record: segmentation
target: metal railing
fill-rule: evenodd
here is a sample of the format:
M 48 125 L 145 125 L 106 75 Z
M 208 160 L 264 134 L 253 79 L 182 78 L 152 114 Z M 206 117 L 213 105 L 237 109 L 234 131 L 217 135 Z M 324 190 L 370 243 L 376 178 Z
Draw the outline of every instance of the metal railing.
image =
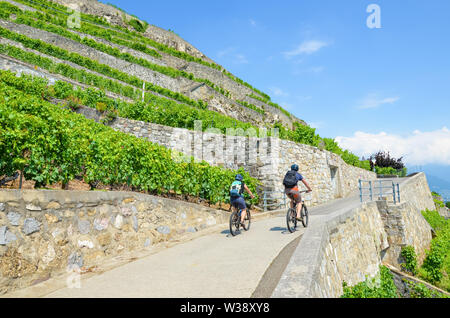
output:
M 359 180 L 360 201 L 363 202 L 366 195 L 372 202 L 376 196 L 378 200 L 383 200 L 383 198 L 392 198 L 394 204 L 402 202 L 401 201 L 399 182 L 397 184 L 390 180 Z M 368 187 L 364 187 L 364 186 L 367 182 Z M 364 190 L 368 190 L 368 192 L 364 193 Z
M 278 209 L 285 208 L 287 203 L 287 197 L 284 191 L 264 191 L 263 200 L 264 200 L 264 204 L 263 208 L 265 212 L 269 210 L 269 208 L 275 207 Z

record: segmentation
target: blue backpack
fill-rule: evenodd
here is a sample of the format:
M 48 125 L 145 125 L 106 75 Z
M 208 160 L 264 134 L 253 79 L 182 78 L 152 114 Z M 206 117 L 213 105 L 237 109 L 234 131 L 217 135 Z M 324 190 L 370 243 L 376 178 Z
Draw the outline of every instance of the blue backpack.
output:
M 230 189 L 230 196 L 234 198 L 236 197 L 240 197 L 242 192 L 243 185 L 241 181 L 234 181 L 231 186 Z

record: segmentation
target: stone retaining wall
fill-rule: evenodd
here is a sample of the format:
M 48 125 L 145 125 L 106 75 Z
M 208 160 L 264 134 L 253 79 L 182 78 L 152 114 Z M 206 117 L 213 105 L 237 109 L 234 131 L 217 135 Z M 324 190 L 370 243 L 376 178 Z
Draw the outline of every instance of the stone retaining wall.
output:
M 283 191 L 282 181 L 286 172 L 289 170 L 292 164 L 297 163 L 300 167 L 300 172 L 313 190 L 310 197 L 309 205 L 314 206 L 338 198 L 342 198 L 347 196 L 354 191 L 358 189 L 358 183 L 359 179 L 368 180 L 372 180 L 376 179 L 376 173 L 346 164 L 339 155 L 307 145 L 302 145 L 291 141 L 281 140 L 279 151 L 274 151 L 278 156 L 278 163 L 275 169 L 271 172 L 267 178 L 273 181 L 274 189 L 272 190 Z M 303 184 L 301 188 L 306 189 Z
M 248 137 L 248 132 L 242 131 L 240 135 L 228 136 L 212 131 L 203 132 L 165 126 L 122 118 L 118 118 L 109 124 L 113 129 L 136 136 L 150 141 L 205 161 L 212 165 L 222 166 L 231 169 L 242 167 L 262 183 L 261 194 L 264 190 L 282 193 L 284 188 L 282 182 L 285 174 L 293 163 L 299 164 L 301 172 L 314 191 L 306 198 L 311 207 L 338 198 L 346 197 L 358 188 L 358 179 L 371 180 L 376 179 L 376 174 L 372 172 L 346 164 L 341 157 L 333 153 L 310 146 L 272 137 L 264 138 Z M 78 111 L 88 118 L 98 121 L 101 115 L 94 109 L 82 106 Z M 281 199 L 275 199 L 271 201 L 281 203 Z
M 430 226 L 423 217 L 420 212 L 426 205 L 416 200 L 416 196 L 425 200 L 430 194 L 424 173 L 420 174 L 404 182 L 401 187 L 404 191 L 402 195 L 402 203 L 392 204 L 385 201 L 360 203 L 356 201 L 348 206 L 329 215 L 311 216 L 310 221 L 310 226 L 306 231 L 272 296 L 278 298 L 341 297 L 343 290 L 342 285 L 344 281 L 351 286 L 363 281 L 368 277 L 372 278 L 376 276 L 382 263 L 387 263 L 399 268 L 402 261 L 400 256 L 401 248 L 407 245 L 413 246 L 418 256 L 419 263 L 424 259 L 425 251 L 429 248 L 432 238 Z
M 421 214 L 421 210 L 416 207 L 411 201 L 407 201 L 400 204 L 387 206 L 386 203 L 379 203 L 378 210 L 385 226 L 385 231 L 388 235 L 390 247 L 383 256 L 383 261 L 389 263 L 397 268 L 401 268 L 400 263 L 402 263 L 401 250 L 403 246 L 413 246 L 417 254 L 418 263 L 421 265 L 426 256 L 425 251 L 429 248 L 432 238 L 432 233 L 430 225 Z
M 427 209 L 432 210 L 436 209 L 432 195 L 427 180 L 425 173 L 419 173 L 412 177 L 406 182 L 400 185 L 401 202 L 402 201 L 406 200 L 411 202 L 415 208 L 421 211 Z
M 126 252 L 148 248 L 157 243 L 176 240 L 182 236 L 219 224 L 228 222 L 229 213 L 195 204 L 136 193 L 120 192 L 96 192 L 20 190 L 0 190 L 0 294 L 37 283 L 64 272 L 70 267 L 77 267 L 84 271 L 94 266 L 97 261 Z

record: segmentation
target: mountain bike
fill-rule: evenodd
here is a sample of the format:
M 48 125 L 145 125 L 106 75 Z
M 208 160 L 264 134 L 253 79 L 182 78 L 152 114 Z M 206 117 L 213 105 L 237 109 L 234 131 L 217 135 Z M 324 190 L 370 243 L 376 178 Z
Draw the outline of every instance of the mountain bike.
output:
M 230 231 L 232 235 L 232 236 L 236 236 L 240 231 L 241 225 L 241 221 L 242 209 L 233 208 L 233 212 L 230 217 Z M 248 207 L 246 217 L 244 223 L 244 230 L 247 231 L 250 229 L 251 221 L 251 215 L 250 210 Z
M 296 219 L 297 214 L 296 210 L 297 204 L 294 200 L 294 198 L 289 195 L 289 199 L 293 200 L 294 204 L 293 208 L 289 208 L 286 217 L 288 231 L 292 233 L 296 231 L 297 227 L 297 217 Z M 308 225 L 309 219 L 309 215 L 307 207 L 305 204 L 303 198 L 302 200 L 302 204 L 303 204 L 300 216 L 301 217 L 301 221 L 305 229 Z M 302 191 L 297 193 L 300 193 L 298 194 L 309 192 L 307 191 Z

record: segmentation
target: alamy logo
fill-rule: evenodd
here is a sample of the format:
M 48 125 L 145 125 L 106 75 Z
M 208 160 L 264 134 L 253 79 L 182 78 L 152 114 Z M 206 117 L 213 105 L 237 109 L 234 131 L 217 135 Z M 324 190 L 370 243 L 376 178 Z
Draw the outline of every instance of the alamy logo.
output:
M 238 166 L 246 165 L 248 166 L 278 164 L 279 136 L 279 132 L 278 128 L 272 128 L 269 132 L 267 128 L 261 127 L 257 130 L 254 128 L 249 128 L 245 130 L 241 128 L 226 128 L 225 136 L 220 129 L 214 128 L 209 128 L 203 131 L 203 121 L 195 121 L 194 126 L 194 130 L 188 133 L 184 130 L 175 130 L 171 141 L 172 157 L 175 162 L 182 163 L 190 163 L 192 159 L 198 163 L 205 161 L 210 164 L 215 165 L 222 165 L 227 168 L 237 169 Z
M 66 279 L 66 284 L 67 288 L 72 289 L 77 288 L 75 289 L 80 289 L 81 287 L 81 269 L 76 265 L 71 265 L 73 266 L 68 265 L 67 270 L 68 275 Z
M 367 13 L 371 13 L 368 17 L 366 23 L 368 28 L 372 29 L 377 28 L 377 29 L 381 28 L 381 9 L 379 5 L 375 4 L 370 4 L 367 8 Z

